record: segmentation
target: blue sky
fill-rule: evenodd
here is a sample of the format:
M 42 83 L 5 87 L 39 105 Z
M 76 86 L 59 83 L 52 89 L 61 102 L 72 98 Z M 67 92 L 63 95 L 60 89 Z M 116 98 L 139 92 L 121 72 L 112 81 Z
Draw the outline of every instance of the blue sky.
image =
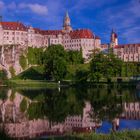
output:
M 20 21 L 26 24 L 26 25 L 30 25 L 44 29 L 62 29 L 62 23 L 65 12 L 68 10 L 71 20 L 72 27 L 75 29 L 80 28 L 88 28 L 92 30 L 96 34 L 100 36 L 102 40 L 102 43 L 108 43 L 110 39 L 110 32 L 113 27 L 119 35 L 119 44 L 126 43 L 140 43 L 140 0 L 0 0 L 0 13 L 3 17 L 3 20 L 10 21 Z

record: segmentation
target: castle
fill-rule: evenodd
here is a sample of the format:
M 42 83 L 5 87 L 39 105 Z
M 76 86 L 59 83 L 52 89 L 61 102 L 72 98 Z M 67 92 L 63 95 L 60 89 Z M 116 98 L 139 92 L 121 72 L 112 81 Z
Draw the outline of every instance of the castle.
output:
M 59 44 L 63 45 L 66 50 L 80 50 L 81 47 L 83 51 L 83 57 L 87 59 L 89 56 L 90 51 L 94 49 L 95 48 L 93 47 L 98 48 L 101 46 L 101 41 L 99 37 L 94 34 L 88 29 L 82 29 L 72 30 L 70 19 L 67 11 L 66 14 L 64 18 L 63 27 L 63 29 L 61 30 L 43 30 L 38 28 L 28 27 L 23 24 L 24 23 L 18 22 L 0 22 L 0 45 L 20 45 L 24 47 L 30 46 L 31 47 L 38 47 L 36 48 L 43 47 L 47 47 L 50 45 L 55 44 Z
M 44 48 L 49 46 L 53 44 L 60 44 L 65 47 L 63 48 L 66 50 L 78 50 L 82 49 L 82 53 L 84 60 L 88 60 L 93 52 L 93 50 L 97 48 L 102 51 L 102 50 L 110 48 L 113 48 L 114 53 L 120 58 L 125 61 L 139 62 L 140 60 L 140 44 L 131 44 L 119 45 L 118 42 L 118 37 L 116 33 L 112 30 L 110 43 L 109 45 L 105 44 L 103 45 L 102 46 L 100 37 L 94 34 L 91 30 L 87 29 L 73 29 L 71 25 L 71 21 L 68 12 L 66 12 L 63 23 L 63 28 L 59 30 L 44 30 L 30 26 L 27 26 L 20 22 L 6 22 L 1 20 L 0 25 L 0 61 L 1 67 L 2 67 L 8 71 L 8 69 L 12 66 L 16 69 L 16 73 L 20 73 L 22 70 L 20 66 L 18 61 L 21 54 L 29 47 L 38 48 L 42 47 Z
M 116 55 L 125 62 L 140 62 L 140 43 L 136 44 L 118 44 L 118 37 L 116 33 L 112 30 L 110 43 L 110 47 L 113 48 L 113 51 L 115 55 Z

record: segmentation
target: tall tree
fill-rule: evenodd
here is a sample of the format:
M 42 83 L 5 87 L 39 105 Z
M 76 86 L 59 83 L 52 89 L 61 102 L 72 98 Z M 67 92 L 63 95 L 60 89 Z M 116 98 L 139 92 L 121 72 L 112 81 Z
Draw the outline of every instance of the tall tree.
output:
M 66 74 L 67 70 L 66 55 L 66 53 L 63 46 L 59 45 L 52 45 L 48 47 L 45 53 L 45 58 L 44 63 L 46 66 L 46 75 L 48 79 L 53 79 L 57 81 L 60 80 L 62 80 Z
M 98 80 L 98 82 L 101 77 L 101 75 L 109 80 L 112 76 L 121 76 L 121 71 L 123 62 L 113 54 L 111 53 L 106 55 L 101 53 L 97 54 L 96 54 L 92 60 L 90 64 L 90 70 L 91 74 L 89 75 L 93 76 L 89 78 L 99 79 Z

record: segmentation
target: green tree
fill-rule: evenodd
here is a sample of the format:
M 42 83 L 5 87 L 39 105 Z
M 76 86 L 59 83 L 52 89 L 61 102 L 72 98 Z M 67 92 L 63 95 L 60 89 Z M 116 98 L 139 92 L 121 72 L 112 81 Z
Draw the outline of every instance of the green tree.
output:
M 42 65 L 43 64 L 44 54 L 43 48 L 35 48 L 29 47 L 27 53 L 27 55 L 28 63 L 32 65 L 37 65 L 35 64 Z
M 90 64 L 90 75 L 92 76 L 91 79 L 97 79 L 95 78 L 96 76 L 98 81 L 99 81 L 101 77 L 102 76 L 108 79 L 108 81 L 111 77 L 116 76 L 121 76 L 122 66 L 123 62 L 113 54 L 111 53 L 106 55 L 101 53 L 97 54 L 96 54 L 92 60 Z
M 74 64 L 83 64 L 84 60 L 82 56 L 82 49 L 79 50 L 81 51 L 75 50 L 71 50 L 67 51 L 67 61 L 68 63 L 73 65 Z
M 87 82 L 88 78 L 88 76 L 89 72 L 86 70 L 77 70 L 75 74 L 75 78 L 76 82 L 83 83 Z
M 10 72 L 12 77 L 14 77 L 16 74 L 16 72 L 13 66 L 12 65 L 9 69 Z
M 0 70 L 0 80 L 6 80 L 7 78 L 7 72 L 4 70 Z
M 21 55 L 19 59 L 20 66 L 21 66 L 23 70 L 25 70 L 27 66 L 27 60 L 25 56 L 23 55 Z
M 20 109 L 23 113 L 24 112 L 27 110 L 27 101 L 24 97 L 20 104 Z
M 51 78 L 57 81 L 60 80 L 61 80 L 65 77 L 67 70 L 66 55 L 66 53 L 63 46 L 59 45 L 53 45 L 49 46 L 45 53 L 46 57 L 45 58 L 44 63 L 46 66 L 46 75 L 48 79 L 52 79 Z

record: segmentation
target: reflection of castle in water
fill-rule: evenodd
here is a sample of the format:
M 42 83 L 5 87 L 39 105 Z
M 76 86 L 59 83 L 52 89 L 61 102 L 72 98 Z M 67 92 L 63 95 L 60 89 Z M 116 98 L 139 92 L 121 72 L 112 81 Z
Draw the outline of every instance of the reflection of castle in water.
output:
M 8 98 L 5 100 L 4 101 L 0 100 L 0 127 L 11 137 L 34 137 L 38 135 L 49 134 L 63 134 L 64 132 L 73 131 L 91 131 L 97 127 L 101 125 L 100 124 L 95 122 L 91 118 L 89 114 L 91 111 L 91 106 L 88 102 L 85 104 L 85 108 L 83 109 L 83 113 L 82 115 L 72 116 L 68 116 L 63 123 L 50 123 L 46 118 L 42 119 L 33 120 L 29 120 L 25 113 L 22 113 L 20 110 L 20 104 L 25 97 L 28 102 L 28 104 L 32 102 L 31 100 L 27 98 L 16 92 L 15 94 L 14 92 L 14 99 L 12 99 L 12 92 L 10 89 L 8 92 Z
M 6 133 L 7 134 L 11 137 L 34 137 L 38 134 L 41 134 L 48 130 L 49 126 L 49 124 L 48 120 L 43 119 L 33 120 L 28 120 L 26 115 L 20 111 L 20 105 L 22 101 L 25 97 L 20 94 L 16 93 L 13 95 L 16 97 L 12 97 L 12 92 L 10 89 L 8 92 L 8 98 L 5 100 L 4 101 L 0 100 L 0 124 L 1 130 L 3 129 Z M 28 103 L 29 103 L 32 101 L 29 99 L 27 99 Z M 12 99 L 13 98 L 15 99 Z
M 84 106 L 83 111 L 82 115 L 68 116 L 66 118 L 64 122 L 62 123 L 49 122 L 45 116 L 44 119 L 39 119 L 29 120 L 27 115 L 25 111 L 25 113 L 21 112 L 20 106 L 22 101 L 26 98 L 28 107 L 31 102 L 35 102 L 24 96 L 16 92 L 13 96 L 13 94 L 11 90 L 9 90 L 8 93 L 8 98 L 5 100 L 0 100 L 0 128 L 4 130 L 10 137 L 35 137 L 38 135 L 50 134 L 55 135 L 62 134 L 65 132 L 75 131 L 78 132 L 87 132 L 92 131 L 101 126 L 102 122 L 91 117 L 90 114 L 92 114 L 92 107 L 90 103 L 88 102 L 85 103 L 85 108 Z M 140 105 L 139 101 L 134 103 L 123 103 L 123 112 L 120 116 L 120 117 L 115 118 L 112 122 L 112 129 L 116 131 L 119 126 L 119 118 L 132 119 L 140 119 Z
M 122 115 L 122 117 L 126 119 L 130 119 L 139 120 L 140 118 L 140 102 L 137 102 L 133 103 L 124 103 L 124 111 Z

